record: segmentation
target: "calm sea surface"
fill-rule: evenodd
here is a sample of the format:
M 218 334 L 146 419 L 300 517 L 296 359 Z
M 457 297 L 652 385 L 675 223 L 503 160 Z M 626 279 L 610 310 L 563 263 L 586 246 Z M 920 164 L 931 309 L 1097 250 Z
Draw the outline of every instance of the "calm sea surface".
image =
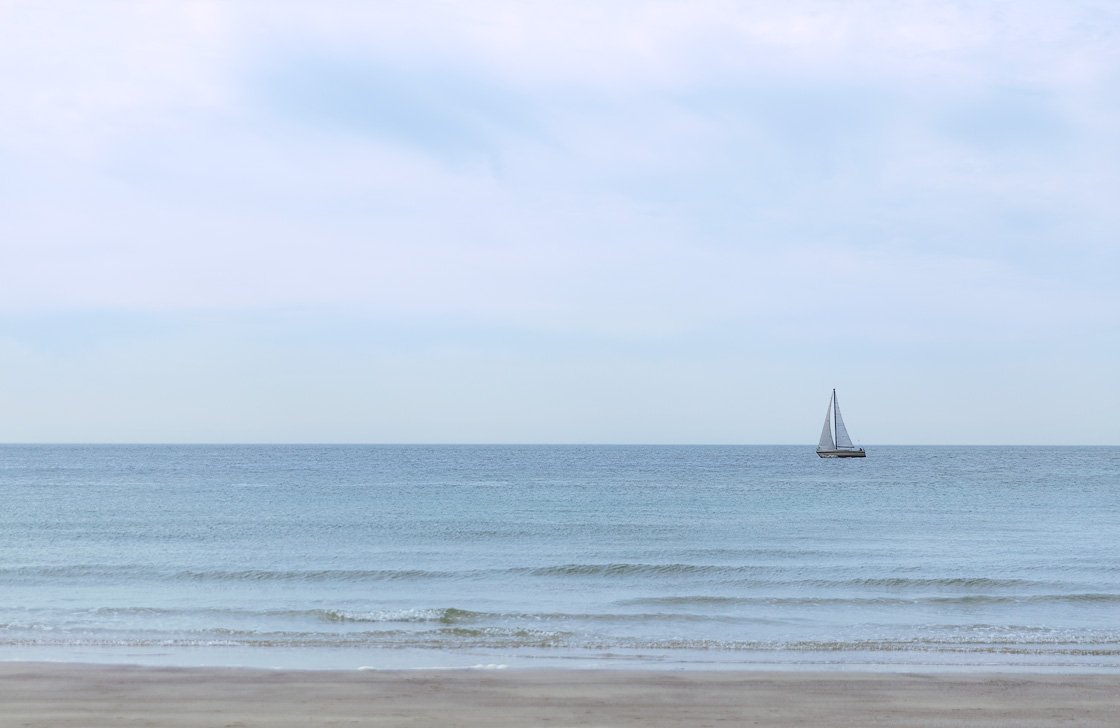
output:
M 1051 671 L 1120 671 L 1120 448 L 871 447 L 866 460 L 820 460 L 810 447 L 415 446 L 0 446 L 0 659 L 341 668 L 494 666 L 821 669 L 1022 669 Z

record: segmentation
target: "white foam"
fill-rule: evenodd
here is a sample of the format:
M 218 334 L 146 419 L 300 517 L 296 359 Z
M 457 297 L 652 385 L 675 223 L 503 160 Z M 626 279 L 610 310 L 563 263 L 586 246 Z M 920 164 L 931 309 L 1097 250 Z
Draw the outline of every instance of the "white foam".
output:
M 491 663 L 489 664 L 479 664 L 468 666 L 438 666 L 407 668 L 406 669 L 412 671 L 437 671 L 460 670 L 503 670 L 509 668 L 506 664 Z M 401 668 L 378 667 L 372 666 L 359 666 L 356 671 L 371 671 L 400 670 Z

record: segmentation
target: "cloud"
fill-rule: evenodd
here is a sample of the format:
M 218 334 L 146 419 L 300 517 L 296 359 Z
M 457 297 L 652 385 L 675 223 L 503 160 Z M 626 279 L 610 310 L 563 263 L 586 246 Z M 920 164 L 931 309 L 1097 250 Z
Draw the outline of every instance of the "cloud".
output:
M 989 90 L 981 98 L 959 102 L 949 107 L 943 117 L 942 124 L 947 134 L 980 148 L 998 153 L 1013 147 L 1019 152 L 1037 150 L 1048 156 L 1058 148 L 1068 143 L 1070 136 L 1070 128 L 1060 103 L 1053 93 L 996 87 Z
M 798 251 L 843 250 L 863 259 L 891 251 L 896 267 L 921 271 L 928 256 L 997 261 L 1030 277 L 1049 269 L 1054 230 L 1062 230 L 1062 245 L 1091 249 L 1101 232 L 1079 235 L 1063 206 L 1085 203 L 1073 181 L 1095 164 L 1071 145 L 1086 132 L 1064 88 L 986 85 L 983 78 L 933 75 L 992 52 L 998 60 L 980 67 L 993 78 L 1004 77 L 1008 57 L 1023 60 L 1028 50 L 994 35 L 997 16 L 940 5 L 888 11 L 886 27 L 871 25 L 869 15 L 807 4 L 790 9 L 702 3 L 691 9 L 654 5 L 528 9 L 503 4 L 425 24 L 424 12 L 350 6 L 336 15 L 282 5 L 262 23 L 251 6 L 210 6 L 209 22 L 184 32 L 165 19 L 155 25 L 175 51 L 160 50 L 159 73 L 120 72 L 133 89 L 82 112 L 111 130 L 119 122 L 129 133 L 108 134 L 91 158 L 9 148 L 23 189 L 11 188 L 6 224 L 25 273 L 3 292 L 9 306 L 191 307 L 196 306 L 355 306 L 413 316 L 462 315 L 617 330 L 658 331 L 708 327 L 721 310 L 748 311 L 721 273 L 754 264 L 771 266 L 771 280 L 798 279 Z M 148 45 L 123 45 L 132 65 L 144 68 Z M 200 41 L 201 65 L 182 64 L 192 36 Z M 698 293 L 674 283 L 674 276 L 704 281 Z M 685 304 L 666 304 L 665 294 L 686 298 Z M 1094 207 L 1087 220 L 1110 214 Z
M 631 427 L 672 439 L 646 389 L 674 402 L 670 419 L 703 432 L 706 412 L 729 428 L 736 416 L 719 405 L 721 393 L 745 389 L 776 405 L 811 379 L 843 374 L 897 383 L 896 394 L 937 378 L 981 397 L 970 372 L 1016 367 L 1021 385 L 1062 376 L 1100 388 L 1117 347 L 1110 323 L 1120 312 L 1115 290 L 1120 94 L 1120 17 L 1109 3 L 799 2 L 364 3 L 336 1 L 328 4 L 236 2 L 2 5 L 0 18 L 11 31 L 0 55 L 0 253 L 1 352 L 21 372 L 56 371 L 77 394 L 88 369 L 123 399 L 133 379 L 170 408 L 178 400 L 169 382 L 202 370 L 191 397 L 212 386 L 230 397 L 272 358 L 299 362 L 242 401 L 249 410 L 318 375 L 339 383 L 323 397 L 341 408 L 348 390 L 363 390 L 362 368 L 409 384 L 410 397 L 434 407 L 424 383 L 447 403 L 446 433 L 460 431 L 479 399 L 456 393 L 479 381 L 494 410 L 525 428 L 519 400 L 580 416 L 564 402 L 615 402 L 617 433 L 635 407 L 653 419 Z M 379 406 L 404 419 L 407 399 L 367 396 L 351 424 Z M 515 373 L 517 397 L 502 395 L 502 368 Z M 293 401 L 292 407 L 328 419 L 330 408 Z M 1068 361 L 1040 355 L 1051 350 L 1080 352 Z
M 400 143 L 451 161 L 467 157 L 496 158 L 505 136 L 530 134 L 535 126 L 524 100 L 513 89 L 501 88 L 494 81 L 453 69 L 398 68 L 383 61 L 311 56 L 286 55 L 278 64 L 267 64 L 252 81 L 267 107 L 278 115 L 313 126 L 323 127 L 326 133 L 351 133 L 390 143 Z
M 121 2 L 108 6 L 79 2 L 61 2 L 45 5 L 10 3 L 0 4 L 0 21 L 5 29 L 5 41 L 0 47 L 0 104 L 6 112 L 0 118 L 0 147 L 48 157 L 63 156 L 85 163 L 133 132 L 184 109 L 220 110 L 229 100 L 224 91 L 223 68 L 229 63 L 230 31 L 218 4 L 205 2 L 180 3 L 159 7 L 143 2 Z

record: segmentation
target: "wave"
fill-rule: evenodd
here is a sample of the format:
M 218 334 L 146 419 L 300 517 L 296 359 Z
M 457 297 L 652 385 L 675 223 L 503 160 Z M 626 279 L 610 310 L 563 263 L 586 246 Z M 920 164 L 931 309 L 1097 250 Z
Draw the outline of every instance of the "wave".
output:
M 455 576 L 456 572 L 436 571 L 417 569 L 393 570 L 389 569 L 373 570 L 322 569 L 318 570 L 285 570 L 245 569 L 243 570 L 186 570 L 175 573 L 174 578 L 179 580 L 198 581 L 294 581 L 302 582 L 357 581 L 407 581 L 448 578 Z
M 557 622 L 595 622 L 638 623 L 671 621 L 682 622 L 715 622 L 758 621 L 730 616 L 664 612 L 648 613 L 512 612 L 482 612 L 456 608 L 437 609 L 408 609 L 361 612 L 338 610 L 315 610 L 286 613 L 292 616 L 306 616 L 329 622 L 352 623 L 424 623 L 459 624 L 493 622 L 529 622 L 534 623 Z
M 860 578 L 841 580 L 806 580 L 808 584 L 822 586 L 848 586 L 898 588 L 955 588 L 982 589 L 1019 588 L 1037 586 L 1042 583 L 1034 580 L 980 577 L 933 577 L 925 578 L 903 577 L 881 577 L 877 578 Z
M 769 605 L 780 606 L 904 605 L 927 604 L 947 605 L 1035 603 L 1064 603 L 1068 604 L 1085 603 L 1120 603 L 1120 593 L 1046 593 L 1005 595 L 993 594 L 939 595 L 906 597 L 882 596 L 708 596 L 704 595 L 692 596 L 644 597 L 617 601 L 615 606 L 635 606 L 696 607 Z
M 730 566 L 676 563 L 633 563 L 573 564 L 538 566 L 523 566 L 495 569 L 477 569 L 457 571 L 414 569 L 315 569 L 302 570 L 274 569 L 170 569 L 134 564 L 88 564 L 0 567 L 0 576 L 13 577 L 75 578 L 92 577 L 132 577 L 195 581 L 327 581 L 439 579 L 486 576 L 536 576 L 541 577 L 564 576 L 663 576 L 681 574 L 722 575 L 744 575 L 772 571 L 771 567 L 749 566 Z
M 434 622 L 444 624 L 456 624 L 493 618 L 495 615 L 455 608 L 378 610 L 361 612 L 327 609 L 288 613 L 294 616 L 298 615 L 312 617 L 328 622 L 355 623 L 391 623 L 395 622 L 414 623 Z
M 249 569 L 171 569 L 140 565 L 83 564 L 77 565 L 0 567 L 0 577 L 79 579 L 88 578 L 111 579 L 126 578 L 148 580 L 191 581 L 241 581 L 252 582 L 275 581 L 307 582 L 354 581 L 403 581 L 450 578 L 463 575 L 463 572 L 416 569 Z
M 1120 635 L 1032 635 L 979 638 L 956 635 L 887 639 L 758 641 L 703 638 L 662 638 L 586 635 L 568 631 L 511 627 L 443 627 L 420 632 L 397 630 L 351 633 L 319 633 L 215 629 L 173 634 L 93 632 L 70 635 L 0 635 L 0 648 L 29 647 L 182 648 L 186 647 L 289 648 L 433 649 L 437 650 L 490 649 L 563 650 L 596 657 L 612 651 L 689 651 L 735 653 L 827 653 L 837 656 L 829 660 L 850 660 L 855 653 L 893 653 L 1062 656 L 1120 658 Z
M 769 566 L 749 565 L 723 565 L 680 563 L 621 563 L 589 564 L 575 563 L 533 567 L 518 567 L 506 570 L 509 574 L 536 577 L 649 577 L 700 576 L 720 577 L 727 585 L 741 588 L 778 587 L 830 589 L 874 589 L 893 590 L 928 589 L 963 590 L 1055 590 L 1068 589 L 1078 586 L 1069 583 L 1018 578 L 1001 578 L 974 576 L 923 577 L 897 576 L 836 578 L 790 578 L 785 575 L 789 570 Z
M 724 575 L 755 573 L 771 571 L 772 567 L 748 566 L 731 566 L 676 563 L 629 563 L 583 564 L 572 563 L 562 565 L 531 567 L 519 567 L 509 570 L 510 573 L 534 576 L 652 576 L 659 576 L 683 574 Z
M 939 596 L 916 598 L 886 597 L 845 598 L 693 595 L 652 597 L 617 600 L 605 611 L 489 611 L 450 607 L 427 607 L 372 609 L 323 608 L 305 609 L 106 607 L 87 609 L 24 610 L 17 607 L 3 609 L 0 619 L 0 633 L 84 631 L 91 629 L 150 630 L 172 632 L 188 628 L 213 629 L 239 629 L 249 625 L 308 633 L 325 630 L 349 633 L 369 629 L 403 629 L 413 632 L 423 629 L 558 626 L 598 632 L 616 625 L 630 633 L 636 629 L 646 633 L 664 632 L 666 628 L 653 625 L 681 624 L 681 629 L 725 632 L 728 624 L 739 630 L 785 628 L 819 610 L 842 614 L 861 609 L 897 610 L 904 616 L 912 608 L 953 609 L 957 615 L 970 608 L 991 606 L 999 610 L 1015 605 L 1087 605 L 1112 609 L 1120 605 L 1120 594 L 1081 593 L 1016 596 L 982 595 Z M 995 625 L 982 626 L 983 633 L 1020 633 L 1028 628 Z M 958 632 L 967 628 L 961 625 L 925 625 L 920 628 L 940 632 Z
M 0 579 L 21 579 L 183 582 L 306 583 L 310 584 L 447 581 L 500 581 L 506 589 L 519 579 L 641 579 L 664 589 L 674 581 L 719 585 L 719 590 L 742 590 L 746 594 L 727 597 L 659 597 L 648 603 L 685 605 L 689 604 L 904 603 L 930 602 L 963 603 L 1042 601 L 1065 602 L 1108 602 L 1120 599 L 1109 587 L 1120 589 L 1120 584 L 1098 584 L 975 576 L 855 576 L 843 578 L 797 578 L 797 570 L 754 565 L 726 565 L 677 562 L 616 562 L 608 563 L 575 563 L 483 569 L 450 570 L 426 569 L 188 569 L 137 564 L 89 564 L 14 566 L 0 567 Z M 627 604 L 646 603 L 640 599 Z

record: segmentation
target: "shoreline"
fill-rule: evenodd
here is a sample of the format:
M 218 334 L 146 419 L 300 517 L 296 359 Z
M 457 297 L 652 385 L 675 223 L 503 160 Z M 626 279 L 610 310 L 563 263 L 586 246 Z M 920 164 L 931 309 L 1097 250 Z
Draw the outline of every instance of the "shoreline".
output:
M 541 724 L 565 726 L 630 726 L 740 725 L 845 727 L 852 726 L 1049 726 L 1053 725 L 1112 726 L 1120 712 L 1120 674 L 866 672 L 605 670 L 551 668 L 390 670 L 280 670 L 248 668 L 168 667 L 39 662 L 0 662 L 0 728 L 68 727 L 133 724 L 172 728 L 183 726 L 321 726 L 335 725 L 508 727 Z

